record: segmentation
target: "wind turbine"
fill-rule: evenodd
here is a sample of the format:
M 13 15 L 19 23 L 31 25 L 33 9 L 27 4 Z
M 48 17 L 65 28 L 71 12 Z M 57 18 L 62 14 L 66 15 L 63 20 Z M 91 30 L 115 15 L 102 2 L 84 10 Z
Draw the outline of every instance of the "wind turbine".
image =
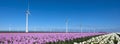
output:
M 80 30 L 82 34 L 83 29 L 82 31 L 82 25 L 80 25 Z
M 52 26 L 50 24 L 50 28 L 49 31 L 52 32 Z
M 11 25 L 9 23 L 9 33 L 11 30 Z
M 29 6 L 29 0 L 28 1 L 28 6 L 26 12 L 26 34 L 28 31 L 28 15 L 30 15 Z
M 66 19 L 66 33 L 68 33 L 68 19 Z
M 96 28 L 93 28 L 94 32 L 95 34 L 96 32 Z
M 51 26 L 50 31 L 51 33 L 53 28 Z
M 90 33 L 91 28 L 89 26 L 88 31 Z
M 35 33 L 37 28 L 37 27 L 34 27 L 32 28 Z

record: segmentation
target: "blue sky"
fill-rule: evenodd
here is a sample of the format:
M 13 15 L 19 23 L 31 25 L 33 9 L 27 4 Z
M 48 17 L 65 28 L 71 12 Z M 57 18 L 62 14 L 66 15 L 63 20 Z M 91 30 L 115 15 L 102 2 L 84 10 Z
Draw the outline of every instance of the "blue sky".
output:
M 29 26 L 30 30 L 34 30 L 31 28 L 36 28 L 34 27 L 41 28 L 58 28 L 63 31 L 65 28 L 65 21 L 67 17 L 69 21 L 69 28 L 72 30 L 76 30 L 71 28 L 79 27 L 79 25 L 82 25 L 84 27 L 91 26 L 89 27 L 94 27 L 98 28 L 98 31 L 105 31 L 107 30 L 109 32 L 113 32 L 111 31 L 116 32 L 116 31 L 119 32 L 120 30 L 119 31 L 120 23 L 120 1 L 118 0 L 30 0 L 30 9 L 31 15 L 29 15 Z M 4 31 L 8 30 L 9 27 L 12 27 L 12 30 L 18 29 L 18 30 L 22 29 L 20 30 L 25 30 L 25 12 L 27 8 L 27 0 L 0 0 L 0 30 L 4 30 Z M 37 30 L 43 31 L 43 30 L 47 31 L 50 29 L 39 29 Z M 106 30 L 104 29 L 100 29 L 104 27 L 108 28 Z M 53 30 L 58 31 L 58 29 L 54 30 L 56 29 Z

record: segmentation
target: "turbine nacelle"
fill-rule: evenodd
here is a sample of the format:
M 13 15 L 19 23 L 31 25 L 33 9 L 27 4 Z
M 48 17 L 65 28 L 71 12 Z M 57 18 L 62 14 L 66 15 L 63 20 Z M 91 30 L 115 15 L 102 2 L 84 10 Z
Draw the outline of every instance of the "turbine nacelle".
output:
M 28 9 L 26 12 L 26 15 L 30 15 L 30 11 Z

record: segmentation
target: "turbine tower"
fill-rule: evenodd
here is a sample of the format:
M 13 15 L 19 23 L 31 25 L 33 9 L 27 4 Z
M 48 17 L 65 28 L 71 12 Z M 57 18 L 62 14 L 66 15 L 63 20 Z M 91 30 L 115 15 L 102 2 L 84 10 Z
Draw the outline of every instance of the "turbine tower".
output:
M 9 23 L 9 33 L 11 30 L 11 25 Z
M 30 15 L 29 6 L 29 0 L 28 0 L 28 4 L 26 12 L 26 34 L 28 31 L 28 16 Z
M 82 31 L 82 25 L 80 25 L 80 30 L 82 34 L 83 29 Z
M 95 34 L 96 32 L 96 28 L 93 28 L 94 32 Z
M 68 33 L 68 19 L 66 19 L 66 33 Z

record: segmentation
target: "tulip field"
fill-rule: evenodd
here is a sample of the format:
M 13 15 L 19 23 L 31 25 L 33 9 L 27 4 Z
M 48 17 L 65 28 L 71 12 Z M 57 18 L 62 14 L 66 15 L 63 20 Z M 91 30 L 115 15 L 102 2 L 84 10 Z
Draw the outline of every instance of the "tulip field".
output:
M 80 39 L 77 41 L 83 40 L 83 37 L 85 40 L 86 37 L 90 37 L 103 34 L 105 33 L 0 33 L 0 44 L 67 44 L 73 42 L 78 40 L 76 39 Z
M 120 33 L 108 33 L 110 34 L 106 34 L 101 36 L 93 37 L 91 39 L 81 42 L 77 42 L 79 43 L 75 42 L 74 44 L 120 44 Z

